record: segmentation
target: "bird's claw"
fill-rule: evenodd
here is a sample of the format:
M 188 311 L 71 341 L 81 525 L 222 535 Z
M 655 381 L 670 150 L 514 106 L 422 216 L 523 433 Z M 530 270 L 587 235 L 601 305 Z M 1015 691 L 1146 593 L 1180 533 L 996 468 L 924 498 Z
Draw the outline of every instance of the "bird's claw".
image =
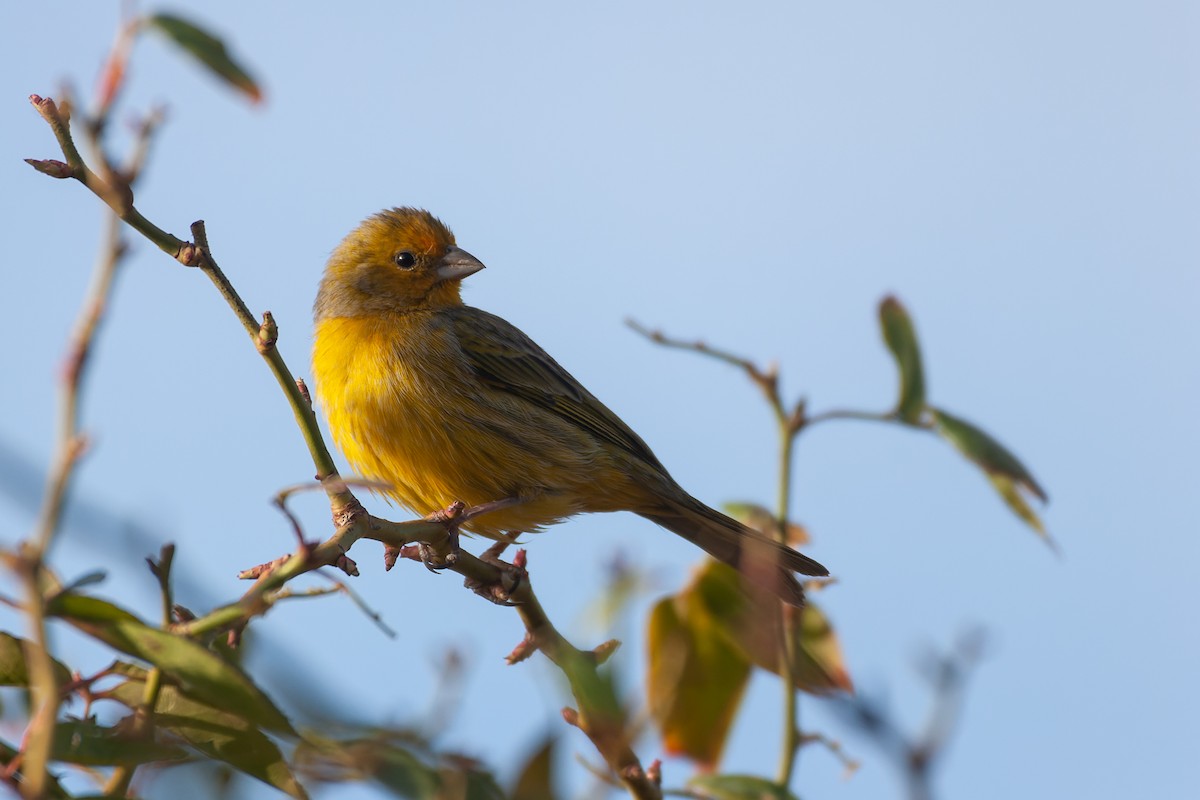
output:
M 425 521 L 442 525 L 446 533 L 446 541 L 440 546 L 426 542 L 419 542 L 401 547 L 389 547 L 385 549 L 385 567 L 390 570 L 397 558 L 402 557 L 420 560 L 430 572 L 439 572 L 453 565 L 458 559 L 460 551 L 460 537 L 459 526 L 463 520 L 465 505 L 459 501 L 455 501 L 445 508 L 425 516 Z
M 502 561 L 499 557 L 509 543 L 501 540 L 479 555 L 479 559 L 494 566 L 499 570 L 499 579 L 495 582 L 484 582 L 469 578 L 464 581 L 465 586 L 491 602 L 504 606 L 513 606 L 520 604 L 511 598 L 527 579 L 528 575 L 525 566 L 528 561 L 524 549 L 519 549 L 512 563 Z
M 455 545 L 455 550 L 443 557 L 439 554 L 434 547 L 424 542 L 420 542 L 416 544 L 418 556 L 420 560 L 427 569 L 432 572 L 437 573 L 445 569 L 453 563 L 457 558 L 457 545 Z

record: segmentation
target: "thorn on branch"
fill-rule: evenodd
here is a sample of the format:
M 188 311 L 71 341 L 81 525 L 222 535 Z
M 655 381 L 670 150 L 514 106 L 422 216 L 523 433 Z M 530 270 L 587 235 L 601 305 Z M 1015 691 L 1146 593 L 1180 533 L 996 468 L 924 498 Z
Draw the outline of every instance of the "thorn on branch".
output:
M 58 160 L 52 159 L 36 160 L 38 159 L 24 159 L 26 163 L 42 174 L 58 179 L 75 178 L 75 172 L 70 165 Z
M 255 580 L 273 571 L 281 566 L 289 560 L 293 555 L 287 554 L 268 562 L 266 562 L 239 572 L 237 577 L 242 580 Z
M 527 633 L 522 640 L 505 658 L 506 663 L 511 666 L 524 661 L 531 657 L 538 649 L 531 634 Z
M 312 401 L 311 394 L 303 378 L 297 378 L 295 382 L 298 390 L 306 403 L 311 410 L 312 407 Z
M 618 650 L 622 643 L 616 639 L 611 639 L 595 647 L 593 650 L 589 651 L 597 665 L 602 665 Z
M 569 707 L 564 707 L 561 712 L 563 720 L 568 724 L 581 730 L 583 729 L 579 713 L 576 710 Z
M 385 571 L 390 571 L 395 565 L 398 559 L 403 556 L 403 548 L 390 545 L 385 545 L 384 560 Z

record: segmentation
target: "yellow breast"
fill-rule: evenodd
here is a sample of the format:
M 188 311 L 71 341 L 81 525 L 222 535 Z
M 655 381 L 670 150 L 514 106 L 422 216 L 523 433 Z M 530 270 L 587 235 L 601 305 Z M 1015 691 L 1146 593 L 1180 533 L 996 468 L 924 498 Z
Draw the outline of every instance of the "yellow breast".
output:
M 521 506 L 487 515 L 467 528 L 492 537 L 503 531 L 532 531 L 589 508 L 579 502 L 578 487 L 589 480 L 595 458 L 578 447 L 563 448 L 548 425 L 520 402 L 480 384 L 470 370 L 451 331 L 433 314 L 406 314 L 388 318 L 331 318 L 320 321 L 315 329 L 313 367 L 318 400 L 323 407 L 332 436 L 357 474 L 390 485 L 387 494 L 422 516 L 458 500 L 471 505 L 517 496 L 528 499 Z

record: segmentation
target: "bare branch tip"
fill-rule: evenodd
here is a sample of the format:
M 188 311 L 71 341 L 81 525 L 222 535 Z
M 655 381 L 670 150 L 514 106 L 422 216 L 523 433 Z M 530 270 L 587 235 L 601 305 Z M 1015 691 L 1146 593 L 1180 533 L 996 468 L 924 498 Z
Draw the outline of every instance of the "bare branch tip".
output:
M 28 98 L 38 113 L 48 120 L 52 117 L 57 117 L 59 112 L 57 107 L 53 99 L 48 97 L 44 98 L 36 94 L 31 94 Z

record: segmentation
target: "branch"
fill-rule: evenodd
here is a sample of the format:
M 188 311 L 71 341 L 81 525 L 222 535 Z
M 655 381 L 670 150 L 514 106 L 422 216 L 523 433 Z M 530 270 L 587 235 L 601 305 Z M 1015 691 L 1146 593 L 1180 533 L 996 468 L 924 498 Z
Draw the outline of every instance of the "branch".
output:
M 274 329 L 274 321 L 267 313 L 261 324 L 256 320 L 213 258 L 203 221 L 194 222 L 191 227 L 194 243 L 181 240 L 150 222 L 134 207 L 134 196 L 130 183 L 122 179 L 116 170 L 103 169 L 109 180 L 103 179 L 88 167 L 73 141 L 68 114 L 63 114 L 52 99 L 31 94 L 30 101 L 55 134 L 66 162 L 27 160 L 35 169 L 53 177 L 76 179 L 110 207 L 116 215 L 173 258 L 186 266 L 197 267 L 211 280 L 235 314 L 276 378 L 290 405 L 301 429 L 320 478 L 336 478 L 336 468 L 321 435 L 311 403 L 300 389 L 275 345 L 275 334 L 265 334 Z M 351 509 L 358 502 L 348 490 L 329 494 L 336 514 Z
M 336 566 L 355 576 L 357 568 L 345 553 L 360 538 L 376 539 L 397 550 L 416 541 L 445 548 L 449 524 L 459 526 L 474 514 L 494 510 L 495 504 L 459 511 L 448 521 L 445 517 L 397 523 L 371 516 L 341 480 L 322 437 L 305 386 L 294 378 L 276 347 L 278 328 L 269 312 L 258 323 L 212 257 L 203 221 L 192 224 L 193 243 L 180 240 L 152 223 L 134 208 L 132 188 L 109 169 L 104 180 L 88 167 L 73 142 L 68 119 L 51 100 L 32 95 L 30 100 L 54 133 L 67 162 L 28 160 L 32 167 L 55 178 L 75 178 L 110 207 L 118 217 L 185 266 L 199 267 L 217 287 L 275 376 L 288 401 L 310 451 L 320 483 L 330 498 L 336 530 L 330 538 L 316 545 L 302 540 L 295 553 L 247 573 L 257 580 L 239 600 L 201 617 L 171 625 L 172 632 L 191 637 L 226 629 L 234 636 L 254 617 L 265 613 L 279 596 L 282 586 L 297 576 L 325 566 Z M 464 576 L 477 591 L 490 587 L 491 597 L 515 606 L 526 628 L 529 651 L 540 650 L 565 672 L 580 709 L 563 714 L 588 735 L 614 771 L 638 800 L 662 800 L 657 772 L 648 776 L 629 745 L 618 700 L 612 687 L 596 670 L 614 647 L 606 644 L 594 651 L 580 651 L 563 638 L 549 620 L 526 579 L 509 590 L 504 579 L 512 570 L 462 552 L 444 562 L 449 569 Z

